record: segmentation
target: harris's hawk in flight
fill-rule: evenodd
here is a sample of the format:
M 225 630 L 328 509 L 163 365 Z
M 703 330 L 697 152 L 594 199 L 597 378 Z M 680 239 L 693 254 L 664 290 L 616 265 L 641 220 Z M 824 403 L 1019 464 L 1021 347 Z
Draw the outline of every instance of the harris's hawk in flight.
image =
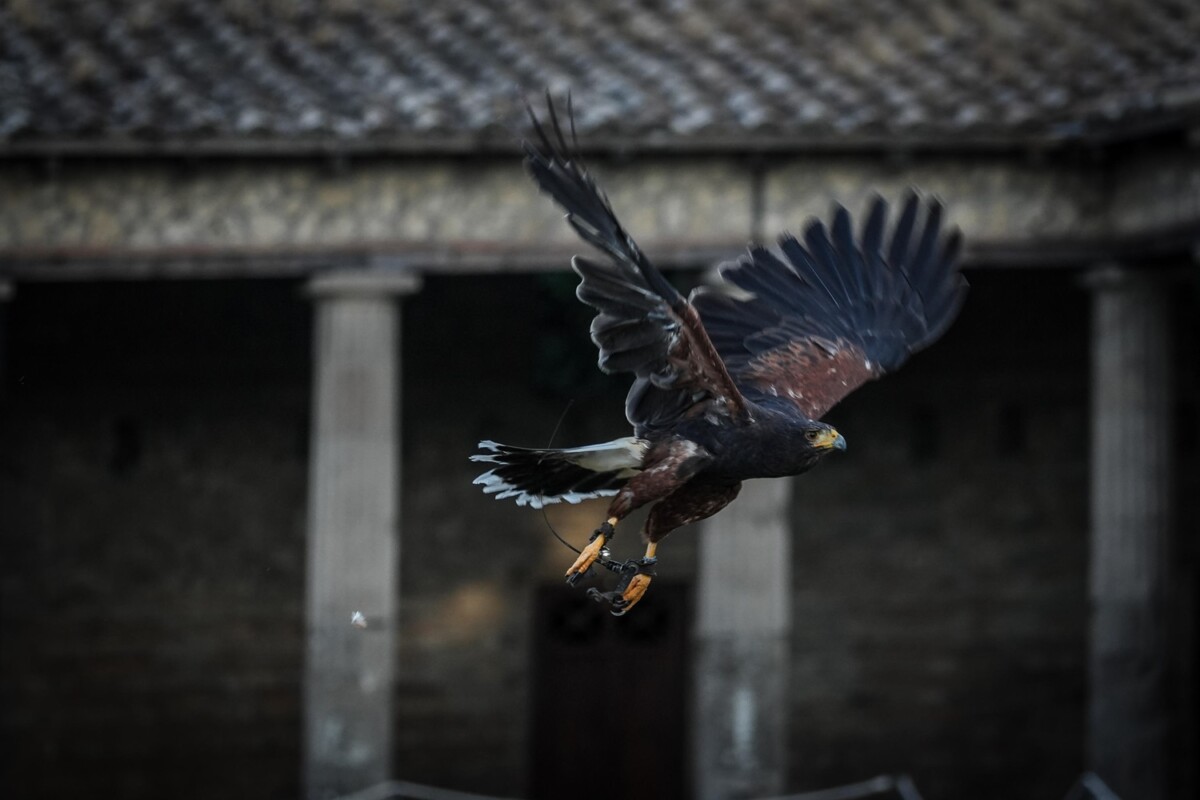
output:
M 473 459 L 493 466 L 474 481 L 487 493 L 531 506 L 612 496 L 606 517 L 565 575 L 573 585 L 596 561 L 621 575 L 615 591 L 591 593 L 623 615 L 640 600 L 651 581 L 658 543 L 673 529 L 714 515 L 737 496 L 743 479 L 801 475 L 833 451 L 846 449 L 846 439 L 820 417 L 858 386 L 899 368 L 914 353 L 938 339 L 956 317 L 967 289 L 959 270 L 960 234 L 941 234 L 942 206 L 910 192 L 889 232 L 887 203 L 876 197 L 856 237 L 847 210 L 836 206 L 831 225 L 809 222 L 802 240 L 784 233 L 777 252 L 755 245 L 737 261 L 719 268 L 727 287 L 701 287 L 685 298 L 662 276 L 620 224 L 603 193 L 568 146 L 551 103 L 548 131 L 529 110 L 536 139 L 524 142 L 526 168 L 539 187 L 567 211 L 566 218 L 579 235 L 607 258 L 574 257 L 572 265 L 581 278 L 576 296 L 598 312 L 590 327 L 602 371 L 634 373 L 625 408 L 634 435 L 599 444 L 563 449 L 530 449 L 483 441 Z M 608 548 L 619 522 L 636 508 L 653 503 L 642 534 L 647 543 L 644 558 L 620 563 L 610 559 Z

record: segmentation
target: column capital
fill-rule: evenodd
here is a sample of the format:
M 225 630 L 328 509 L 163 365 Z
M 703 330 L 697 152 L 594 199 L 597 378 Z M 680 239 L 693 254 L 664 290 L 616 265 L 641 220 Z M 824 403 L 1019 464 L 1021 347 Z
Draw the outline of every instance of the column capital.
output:
M 1081 284 L 1086 288 L 1096 291 L 1114 290 L 1127 287 L 1134 278 L 1131 269 L 1117 261 L 1096 263 L 1086 270 L 1081 277 Z
M 1186 269 L 1163 267 L 1146 267 L 1138 268 L 1116 261 L 1094 263 L 1079 276 L 1079 285 L 1094 292 L 1115 291 L 1125 291 L 1143 288 L 1172 285 L 1189 273 Z
M 312 298 L 321 299 L 332 297 L 354 297 L 363 298 L 381 296 L 402 296 L 418 292 L 424 283 L 420 273 L 404 270 L 389 270 L 365 269 L 363 270 L 337 270 L 319 274 L 310 279 L 305 289 L 307 295 Z

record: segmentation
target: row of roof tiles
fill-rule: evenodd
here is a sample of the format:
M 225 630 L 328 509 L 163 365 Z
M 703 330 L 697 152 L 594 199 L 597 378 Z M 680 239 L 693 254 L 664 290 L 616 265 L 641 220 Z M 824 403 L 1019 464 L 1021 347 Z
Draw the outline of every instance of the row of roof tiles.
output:
M 253 2 L 246 0 L 8 0 L 0 9 L 0 148 L 62 142 L 143 144 L 213 140 L 276 143 L 331 142 L 362 147 L 510 139 L 522 91 L 573 91 L 579 134 L 682 146 L 695 140 L 743 148 L 765 141 L 825 142 L 1078 140 L 1141 127 L 1191 124 L 1200 109 L 1200 4 L 1187 0 L 815 0 L 804 2 L 693 0 L 609 0 L 564 4 L 553 0 L 442 0 L 436 3 L 356 0 Z

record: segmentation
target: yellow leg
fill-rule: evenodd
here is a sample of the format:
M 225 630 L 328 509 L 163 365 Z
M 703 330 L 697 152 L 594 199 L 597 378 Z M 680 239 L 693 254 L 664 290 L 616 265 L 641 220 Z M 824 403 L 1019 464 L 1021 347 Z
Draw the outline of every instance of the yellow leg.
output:
M 594 539 L 584 548 L 570 568 L 566 571 L 565 576 L 569 579 L 576 575 L 580 575 L 587 571 L 600 555 L 608 538 L 603 532 L 598 532 Z M 615 517 L 610 517 L 606 523 L 610 529 L 614 528 L 619 520 Z
M 621 616 L 625 614 L 642 599 L 652 581 L 652 575 L 641 573 L 633 577 L 623 593 L 621 605 L 612 612 L 615 616 Z M 656 558 L 657 543 L 649 542 L 643 559 L 648 560 Z

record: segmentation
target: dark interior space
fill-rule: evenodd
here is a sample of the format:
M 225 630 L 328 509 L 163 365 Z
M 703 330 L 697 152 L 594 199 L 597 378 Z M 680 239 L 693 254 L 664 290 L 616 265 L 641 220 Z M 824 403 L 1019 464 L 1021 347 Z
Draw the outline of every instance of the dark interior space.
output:
M 6 785 L 20 797 L 67 797 L 83 792 L 114 797 L 246 795 L 292 799 L 298 791 L 300 665 L 302 658 L 303 535 L 307 440 L 309 311 L 294 282 L 38 284 L 22 287 L 22 299 L 7 319 L 11 358 L 0 424 L 0 531 L 5 555 L 0 561 L 0 735 L 5 743 Z
M 205 797 L 230 791 L 284 799 L 298 792 L 305 500 L 312 306 L 294 281 L 27 284 L 5 320 L 9 357 L 0 423 L 0 536 L 0 667 L 9 783 L 32 796 L 71 797 L 84 787 L 122 797 Z M 943 341 L 887 382 L 869 385 L 830 415 L 851 448 L 796 483 L 794 509 L 789 784 L 798 791 L 855 781 L 883 772 L 910 772 L 926 798 L 1058 797 L 1081 771 L 1086 683 L 1088 297 L 1073 273 L 975 271 L 964 315 Z M 468 455 L 485 434 L 538 445 L 550 435 L 569 445 L 623 435 L 622 380 L 598 377 L 586 328 L 560 300 L 575 284 L 569 275 L 434 278 L 403 311 L 404 517 L 428 522 L 406 532 L 402 562 L 395 765 L 403 778 L 467 790 L 553 797 L 574 780 L 576 793 L 653 790 L 656 797 L 688 796 L 689 592 L 695 557 L 694 533 L 684 529 L 668 539 L 670 576 L 647 599 L 643 614 L 617 621 L 548 582 L 562 557 L 541 519 L 473 493 Z M 1186 444 L 1197 395 L 1192 295 L 1180 294 L 1179 307 L 1180 519 L 1195 512 L 1196 450 Z M 1195 655 L 1194 540 L 1179 532 L 1179 677 Z M 1180 678 L 1174 741 L 1181 759 L 1194 750 L 1195 693 Z M 580 785 L 581 753 L 596 754 L 608 770 Z M 605 742 L 660 741 L 604 758 Z M 637 754 L 652 753 L 657 768 L 646 774 Z
M 537 800 L 550 800 L 567 796 L 598 800 L 616 795 L 634 800 L 681 799 L 693 796 L 687 784 L 689 664 L 690 601 L 685 585 L 661 582 L 646 600 L 646 613 L 617 619 L 584 594 L 559 584 L 539 588 L 535 602 L 534 651 L 530 672 L 533 683 L 529 796 Z

